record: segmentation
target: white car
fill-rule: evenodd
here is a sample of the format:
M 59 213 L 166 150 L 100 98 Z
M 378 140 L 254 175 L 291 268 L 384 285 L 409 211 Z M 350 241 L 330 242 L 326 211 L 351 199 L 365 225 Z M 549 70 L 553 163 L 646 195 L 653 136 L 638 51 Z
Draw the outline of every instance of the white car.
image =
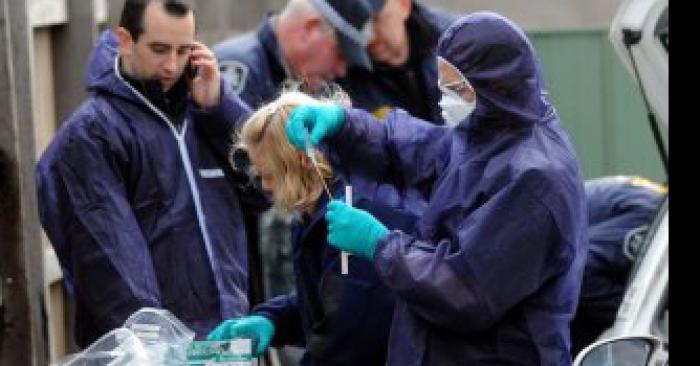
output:
M 668 305 L 669 271 L 668 251 L 669 245 L 669 221 L 668 198 L 666 198 L 647 234 L 643 246 L 631 272 L 626 291 L 612 327 L 602 333 L 596 342 L 583 349 L 574 360 L 574 366 L 625 366 L 668 365 L 668 322 L 669 316 Z M 638 83 L 642 95 L 649 110 L 649 121 L 665 167 L 668 163 L 667 149 L 663 144 L 659 131 L 659 122 L 668 127 L 668 41 L 668 0 L 627 0 L 620 7 L 611 25 L 610 38 L 618 54 L 628 70 Z

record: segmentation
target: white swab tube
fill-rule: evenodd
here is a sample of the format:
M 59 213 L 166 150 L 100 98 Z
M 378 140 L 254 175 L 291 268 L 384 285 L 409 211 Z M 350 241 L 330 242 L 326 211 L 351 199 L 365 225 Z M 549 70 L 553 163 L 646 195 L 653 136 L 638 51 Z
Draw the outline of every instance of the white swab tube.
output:
M 341 251 L 341 274 L 346 275 L 349 273 L 349 266 L 348 262 L 350 253 L 345 251 Z M 347 205 L 352 206 L 352 186 L 348 185 L 345 188 L 345 202 Z

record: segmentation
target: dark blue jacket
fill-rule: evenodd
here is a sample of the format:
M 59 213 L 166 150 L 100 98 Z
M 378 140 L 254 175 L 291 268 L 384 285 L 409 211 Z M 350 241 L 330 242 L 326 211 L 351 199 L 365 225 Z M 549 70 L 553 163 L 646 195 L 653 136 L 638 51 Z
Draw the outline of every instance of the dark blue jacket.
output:
M 589 249 L 584 274 L 579 304 L 572 326 L 572 338 L 575 352 L 592 343 L 604 330 L 612 326 L 628 283 L 628 279 L 634 262 L 648 230 L 666 196 L 664 188 L 640 177 L 622 176 L 612 176 L 586 180 L 585 185 L 589 222 L 588 231 Z
M 295 221 L 292 227 L 292 252 L 296 290 L 291 294 L 279 296 L 255 307 L 253 313 L 266 316 L 275 324 L 276 331 L 273 341 L 273 346 L 294 345 L 305 347 L 305 352 L 300 365 L 356 365 L 381 366 L 385 364 L 389 333 L 395 300 L 393 293 L 382 283 L 370 262 L 355 256 L 349 256 L 349 275 L 340 274 L 340 252 L 327 244 L 327 224 L 324 218 L 327 201 L 324 196 L 318 210 L 310 217 Z M 382 204 L 378 200 L 363 198 L 355 194 L 353 205 L 367 210 L 384 221 L 388 227 L 410 231 L 415 227 L 415 216 Z M 336 188 L 342 192 L 343 184 L 337 183 Z M 353 184 L 353 191 L 358 192 L 356 188 Z
M 231 173 L 226 157 L 232 125 L 249 113 L 248 107 L 222 82 L 221 104 L 213 110 L 203 111 L 189 101 L 182 125 L 178 128 L 159 110 L 126 82 L 117 71 L 117 42 L 113 32 L 107 31 L 101 37 L 91 57 L 86 83 L 90 96 L 62 126 L 42 156 L 36 169 L 39 211 L 42 224 L 59 258 L 66 282 L 74 292 L 77 307 L 76 337 L 80 346 L 86 346 L 102 334 L 122 324 L 131 313 L 146 306 L 168 309 L 200 336 L 205 335 L 223 320 L 247 314 L 249 305 L 246 296 L 248 285 L 246 240 L 242 212 L 241 181 Z
M 388 175 L 408 186 L 416 186 L 428 193 L 427 206 L 417 222 L 416 234 L 393 230 L 377 244 L 374 265 L 383 283 L 398 295 L 392 327 L 387 365 L 404 366 L 427 365 L 571 365 L 569 324 L 577 305 L 586 252 L 586 212 L 584 190 L 574 150 L 548 100 L 534 50 L 522 31 L 509 21 L 492 13 L 475 13 L 460 20 L 443 34 L 438 53 L 459 68 L 476 90 L 476 110 L 455 129 L 434 126 L 395 109 L 382 124 L 362 110 L 346 109 L 346 121 L 338 134 L 326 142 L 333 165 L 339 174 L 363 174 L 367 180 L 383 180 Z
M 378 65 L 377 72 L 371 73 L 362 69 L 349 69 L 346 77 L 338 81 L 351 98 L 354 106 L 384 117 L 390 108 L 398 107 L 406 110 L 413 115 L 442 124 L 442 119 L 437 103 L 440 97 L 437 85 L 437 73 L 435 59 L 435 48 L 440 35 L 456 18 L 450 14 L 428 9 L 414 2 L 412 12 L 407 25 L 412 44 L 411 61 L 406 70 L 385 69 Z M 257 31 L 227 40 L 213 47 L 223 73 L 244 101 L 255 107 L 274 99 L 279 95 L 281 85 L 290 76 L 284 68 L 278 42 L 270 24 L 269 14 L 259 26 Z M 419 91 L 424 91 L 424 94 L 410 96 L 404 83 L 407 69 L 415 77 Z

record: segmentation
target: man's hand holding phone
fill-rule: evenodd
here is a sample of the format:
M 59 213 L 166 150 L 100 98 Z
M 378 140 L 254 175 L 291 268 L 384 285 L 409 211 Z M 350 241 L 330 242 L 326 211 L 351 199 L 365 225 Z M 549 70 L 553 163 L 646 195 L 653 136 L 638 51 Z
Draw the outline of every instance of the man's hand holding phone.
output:
M 189 62 L 184 71 L 186 74 L 192 93 L 193 100 L 202 108 L 209 108 L 217 106 L 220 100 L 220 74 L 217 61 L 212 51 L 205 45 L 199 42 L 193 43 Z

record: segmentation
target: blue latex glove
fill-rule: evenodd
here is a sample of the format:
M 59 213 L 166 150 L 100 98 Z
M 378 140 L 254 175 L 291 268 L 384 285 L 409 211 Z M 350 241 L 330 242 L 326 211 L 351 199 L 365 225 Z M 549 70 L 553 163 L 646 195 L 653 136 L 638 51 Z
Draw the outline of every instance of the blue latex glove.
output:
M 310 131 L 310 138 L 313 145 L 317 146 L 324 137 L 335 135 L 341 128 L 345 120 L 345 114 L 343 109 L 339 106 L 331 104 L 309 104 L 296 107 L 290 114 L 286 129 L 287 136 L 291 144 L 300 150 L 304 151 L 305 147 L 304 135 L 306 130 Z
M 388 235 L 389 231 L 383 224 L 369 213 L 363 210 L 352 207 L 339 200 L 333 200 L 328 205 L 325 217 L 328 224 L 328 242 L 333 246 L 341 250 L 373 260 L 376 247 L 379 240 Z
M 212 341 L 218 341 L 229 340 L 241 337 L 251 338 L 253 342 L 255 349 L 253 356 L 257 357 L 267 349 L 274 334 L 275 330 L 273 323 L 264 316 L 253 315 L 246 317 L 228 320 L 222 323 L 207 336 L 207 340 Z

